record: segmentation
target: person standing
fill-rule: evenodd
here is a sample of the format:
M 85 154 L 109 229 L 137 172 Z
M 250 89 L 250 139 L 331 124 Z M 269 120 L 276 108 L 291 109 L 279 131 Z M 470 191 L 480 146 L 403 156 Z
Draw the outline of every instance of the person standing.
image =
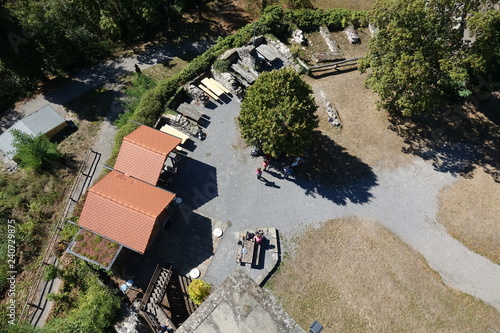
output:
M 291 168 L 289 167 L 291 166 L 286 166 L 284 169 L 284 178 L 287 179 L 289 178 L 292 172 Z
M 257 168 L 256 173 L 257 179 L 260 180 L 261 180 L 262 174 L 262 170 L 261 168 Z
M 262 163 L 262 169 L 263 171 L 267 171 L 267 169 L 269 166 L 269 160 L 265 158 L 264 159 Z

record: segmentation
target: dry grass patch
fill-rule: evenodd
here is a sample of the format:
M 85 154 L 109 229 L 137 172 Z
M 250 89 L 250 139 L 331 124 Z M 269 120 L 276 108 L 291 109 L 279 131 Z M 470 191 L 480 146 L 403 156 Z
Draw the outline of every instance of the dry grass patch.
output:
M 319 127 L 322 132 L 330 137 L 337 144 L 345 148 L 348 153 L 355 156 L 372 167 L 381 166 L 388 168 L 394 168 L 408 163 L 415 157 L 401 152 L 404 145 L 403 139 L 393 131 L 389 129 L 389 122 L 387 112 L 376 110 L 375 103 L 377 96 L 369 90 L 362 87 L 367 75 L 356 70 L 348 72 L 343 72 L 318 79 L 310 78 L 304 78 L 312 86 L 319 109 L 318 113 L 320 121 Z M 338 112 L 343 126 L 341 130 L 332 127 L 328 121 L 324 103 L 319 91 L 322 91 Z
M 319 109 L 318 113 L 320 121 L 320 130 L 339 145 L 345 148 L 347 152 L 359 158 L 370 166 L 380 166 L 394 168 L 408 163 L 413 157 L 402 152 L 404 145 L 404 140 L 389 128 L 390 124 L 386 110 L 377 111 L 375 104 L 378 96 L 363 86 L 368 74 L 362 74 L 354 68 L 346 67 L 347 68 L 326 72 L 318 72 L 312 77 L 305 77 L 306 81 L 312 86 Z M 347 40 L 343 32 L 333 32 L 334 37 L 347 58 L 355 58 L 364 56 L 367 51 L 367 45 L 371 35 L 365 28 L 360 31 L 361 44 L 352 45 Z M 328 121 L 321 92 L 322 91 L 338 112 L 343 126 L 341 130 L 332 127 Z
M 154 65 L 142 71 L 143 73 L 156 82 L 163 80 L 183 70 L 189 63 L 189 62 L 181 59 L 177 57 L 173 57 L 172 59 L 163 64 Z
M 325 328 L 327 332 L 358 332 L 375 331 L 384 332 L 426 332 L 447 331 L 454 332 L 477 331 L 486 332 L 489 328 L 500 332 L 500 314 L 493 308 L 470 296 L 452 289 L 444 285 L 436 273 L 429 268 L 422 257 L 385 228 L 375 223 L 354 218 L 328 221 L 318 229 L 309 229 L 292 241 L 294 246 L 293 254 L 286 255 L 280 268 L 268 285 L 281 302 L 284 308 L 303 328 L 307 328 L 314 320 L 318 320 Z
M 500 264 L 500 187 L 490 175 L 485 173 L 483 169 L 479 168 L 475 170 L 472 178 L 461 178 L 453 185 L 442 190 L 440 197 L 440 210 L 438 214 L 439 221 L 447 227 L 449 233 L 472 250 L 487 257 L 495 263 Z

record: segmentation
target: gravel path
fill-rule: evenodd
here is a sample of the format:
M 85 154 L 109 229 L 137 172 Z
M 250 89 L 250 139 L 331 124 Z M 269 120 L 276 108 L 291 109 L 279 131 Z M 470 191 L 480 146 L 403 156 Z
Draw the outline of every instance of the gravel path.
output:
M 354 216 L 375 220 L 387 227 L 425 257 L 431 267 L 441 275 L 444 282 L 450 286 L 480 298 L 500 310 L 500 267 L 487 259 L 472 252 L 451 237 L 437 221 L 438 199 L 439 190 L 455 181 L 452 175 L 435 171 L 431 164 L 415 157 L 413 164 L 391 171 L 382 169 L 374 170 L 375 179 L 361 181 L 348 191 L 341 193 L 322 189 L 311 183 L 293 180 L 284 180 L 277 172 L 264 173 L 265 181 L 258 181 L 254 172 L 262 160 L 249 157 L 249 149 L 238 148 L 241 144 L 234 120 L 239 110 L 239 103 L 233 99 L 232 103 L 219 106 L 213 110 L 207 110 L 211 122 L 206 131 L 208 136 L 204 142 L 197 142 L 196 148 L 180 168 L 175 191 L 202 214 L 221 221 L 231 221 L 231 226 L 226 233 L 205 276 L 205 281 L 218 286 L 235 268 L 234 258 L 235 244 L 233 233 L 250 228 L 275 227 L 285 236 L 301 230 L 306 225 L 315 225 L 329 219 Z M 193 168 L 198 171 L 194 175 Z

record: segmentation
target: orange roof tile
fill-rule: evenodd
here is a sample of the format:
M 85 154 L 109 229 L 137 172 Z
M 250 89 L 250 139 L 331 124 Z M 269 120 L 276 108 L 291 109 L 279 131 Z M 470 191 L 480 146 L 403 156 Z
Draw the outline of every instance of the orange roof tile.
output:
M 115 169 L 147 182 L 151 184 L 156 185 L 166 159 L 168 155 L 175 147 L 181 143 L 181 139 L 152 128 L 142 125 L 124 138 L 114 168 Z
M 79 220 L 79 225 L 94 232 L 117 242 L 140 253 L 144 253 L 151 238 L 151 234 L 157 218 L 174 198 L 175 194 L 171 193 L 115 171 L 114 170 L 90 189 Z

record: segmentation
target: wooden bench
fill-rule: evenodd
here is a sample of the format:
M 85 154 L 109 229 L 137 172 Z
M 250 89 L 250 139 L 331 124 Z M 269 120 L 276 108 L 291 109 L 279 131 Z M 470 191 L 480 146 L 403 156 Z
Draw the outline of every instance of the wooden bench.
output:
M 231 92 L 224 87 L 224 86 L 214 79 L 212 78 L 204 78 L 201 82 L 210 88 L 210 84 L 217 87 L 223 91 L 224 93 L 228 94 Z
M 249 83 L 252 84 L 256 79 L 257 77 L 258 76 L 243 67 L 240 63 L 236 63 L 231 65 L 231 68 L 244 79 Z
M 181 103 L 177 109 L 177 112 L 181 114 L 186 117 L 198 122 L 203 115 L 203 113 L 199 109 L 192 105 L 187 103 Z
M 224 94 L 226 92 L 217 85 L 212 82 L 216 82 L 214 81 L 212 81 L 206 78 L 201 81 L 201 83 L 204 85 L 209 89 L 216 95 L 219 97 Z
M 219 97 L 216 95 L 206 87 L 202 84 L 201 83 L 197 86 L 201 89 L 209 96 L 215 100 L 219 100 Z

